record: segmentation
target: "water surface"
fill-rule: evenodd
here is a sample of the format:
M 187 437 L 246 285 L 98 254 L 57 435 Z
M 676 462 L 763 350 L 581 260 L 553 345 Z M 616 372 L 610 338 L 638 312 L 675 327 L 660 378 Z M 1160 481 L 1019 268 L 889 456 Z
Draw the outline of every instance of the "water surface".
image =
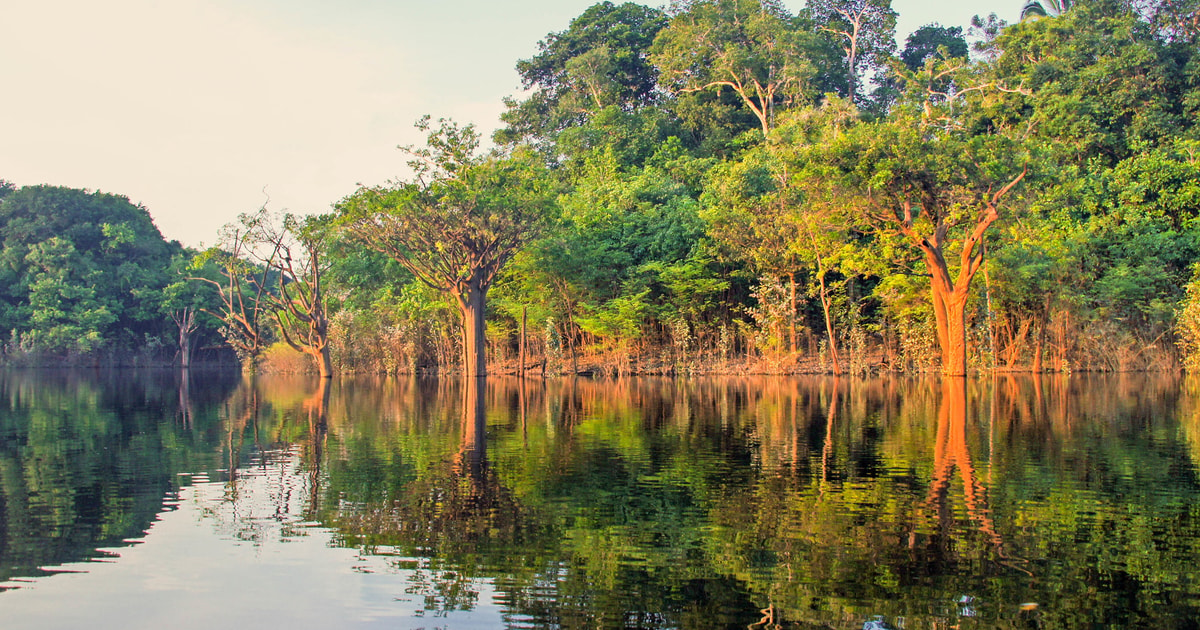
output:
M 1142 376 L 955 379 L 801 379 L 759 378 L 485 381 L 258 379 L 255 383 L 219 374 L 14 372 L 0 375 L 0 609 L 5 628 L 290 627 L 513 628 L 994 628 L 1195 627 L 1198 608 L 1200 409 L 1192 382 Z

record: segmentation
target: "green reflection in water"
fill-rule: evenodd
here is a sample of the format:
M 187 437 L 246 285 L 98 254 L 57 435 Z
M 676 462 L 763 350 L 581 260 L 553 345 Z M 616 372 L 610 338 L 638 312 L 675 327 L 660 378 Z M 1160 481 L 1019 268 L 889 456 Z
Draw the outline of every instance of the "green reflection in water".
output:
M 223 388 L 174 379 L 113 394 L 110 383 L 4 380 L 3 465 L 5 578 L 95 554 L 96 549 L 142 534 L 186 471 L 225 481 L 225 505 L 241 502 L 239 472 L 265 461 L 262 452 L 296 453 L 303 465 L 279 486 L 277 513 L 330 529 L 335 545 L 357 549 L 411 576 L 404 594 L 431 617 L 474 608 L 493 593 L 508 625 L 547 627 L 943 627 L 982 628 L 1187 627 L 1196 618 L 1199 521 L 1194 455 L 1200 454 L 1200 416 L 1195 383 L 1142 377 L 1003 378 L 978 381 L 739 378 L 527 381 L 495 379 L 465 381 L 266 379 Z M 261 532 L 226 509 L 220 527 L 235 539 L 253 541 Z
M 6 373 L 0 383 L 0 581 L 43 574 L 43 567 L 107 555 L 98 548 L 122 546 L 142 535 L 162 507 L 164 496 L 178 488 L 176 472 L 203 467 L 206 434 L 195 431 L 194 403 L 188 395 L 180 405 L 180 382 L 173 373 L 155 373 L 131 379 L 129 373 L 78 373 L 41 371 Z M 210 380 L 211 392 L 219 394 L 223 378 Z

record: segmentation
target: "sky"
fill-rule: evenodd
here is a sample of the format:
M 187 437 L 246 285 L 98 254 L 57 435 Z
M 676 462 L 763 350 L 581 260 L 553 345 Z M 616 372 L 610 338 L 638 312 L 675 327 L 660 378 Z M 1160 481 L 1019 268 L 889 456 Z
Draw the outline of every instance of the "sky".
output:
M 120 194 L 147 208 L 164 237 L 195 247 L 214 244 L 221 226 L 264 205 L 279 212 L 320 213 L 361 185 L 377 185 L 406 175 L 405 156 L 396 146 L 421 143 L 423 136 L 412 124 L 424 114 L 475 124 L 488 136 L 497 126 L 504 96 L 521 94 L 515 62 L 536 55 L 539 40 L 562 29 L 596 0 L 41 0 L 33 2 L 6 1 L 0 36 L 0 178 L 19 186 L 49 184 Z M 1018 0 L 999 5 L 978 0 L 894 0 L 900 44 L 911 31 L 927 23 L 966 27 L 973 15 L 994 12 L 1011 23 L 1021 8 Z M 784 2 L 794 12 L 803 1 Z

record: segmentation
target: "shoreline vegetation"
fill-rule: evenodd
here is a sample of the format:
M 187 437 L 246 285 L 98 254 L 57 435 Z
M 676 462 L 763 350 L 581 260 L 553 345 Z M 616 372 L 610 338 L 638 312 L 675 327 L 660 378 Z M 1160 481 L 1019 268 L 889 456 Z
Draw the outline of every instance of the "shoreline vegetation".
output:
M 979 15 L 970 29 L 927 24 L 897 47 L 890 0 L 812 0 L 797 14 L 770 0 L 685 0 L 663 9 L 601 1 L 540 42 L 536 56 L 516 62 L 527 96 L 508 99 L 490 150 L 475 126 L 427 116 L 416 123 L 427 142 L 403 148 L 411 170 L 387 184 L 351 191 L 323 214 L 300 215 L 262 207 L 227 225 L 205 252 L 163 240 L 147 210 L 118 195 L 44 185 L 18 188 L 0 179 L 0 363 L 7 366 L 240 366 L 243 372 L 498 374 L 561 375 L 809 374 L 1176 371 L 1200 368 L 1200 22 L 1200 0 L 1086 0 L 1074 3 L 1028 3 L 1019 24 Z

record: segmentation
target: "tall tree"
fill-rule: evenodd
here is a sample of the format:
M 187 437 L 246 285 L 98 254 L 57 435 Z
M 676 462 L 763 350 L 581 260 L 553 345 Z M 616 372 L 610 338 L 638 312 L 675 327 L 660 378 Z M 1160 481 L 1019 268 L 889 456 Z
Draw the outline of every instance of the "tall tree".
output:
M 930 87 L 948 69 L 942 64 L 927 66 L 925 84 L 909 79 L 909 98 L 888 120 L 855 126 L 821 149 L 826 153 L 816 160 L 827 187 L 845 187 L 866 198 L 866 217 L 880 234 L 896 236 L 916 247 L 930 279 L 930 292 L 945 375 L 965 376 L 967 368 L 966 308 L 972 281 L 984 262 L 984 236 L 1001 215 L 1001 201 L 1025 177 L 1028 161 L 1018 140 L 992 129 L 979 134 L 973 117 L 980 109 L 965 98 L 996 91 L 989 85 L 970 85 L 970 76 L 960 74 L 953 84 L 961 90 L 947 94 Z M 946 249 L 958 247 L 957 260 L 948 259 Z
M 769 134 L 777 109 L 802 101 L 809 96 L 809 82 L 818 72 L 806 53 L 813 46 L 811 33 L 779 3 L 773 0 L 688 0 L 676 6 L 669 25 L 656 38 L 651 57 L 661 74 L 661 81 L 669 89 L 681 93 L 729 89 L 736 93 L 744 105 L 751 110 L 759 121 L 764 137 Z
M 581 124 L 608 106 L 628 111 L 656 102 L 660 95 L 657 85 L 658 72 L 648 60 L 650 46 L 667 21 L 661 10 L 631 3 L 616 4 L 606 1 L 595 4 L 571 21 L 567 30 L 550 34 L 538 44 L 538 53 L 532 58 L 519 61 L 516 66 L 524 89 L 534 91 L 524 100 L 506 99 L 507 110 L 501 118 L 509 126 L 496 134 L 499 141 L 508 142 L 531 137 L 548 138 L 565 128 Z
M 277 218 L 264 209 L 243 219 L 256 252 L 271 252 L 271 256 L 258 262 L 273 272 L 275 285 L 272 290 L 264 292 L 281 339 L 295 350 L 310 356 L 316 365 L 320 378 L 332 377 L 332 363 L 330 351 L 329 322 L 323 285 L 327 264 L 324 259 L 324 244 L 315 220 L 304 221 L 288 212 Z
M 428 133 L 426 146 L 405 148 L 415 158 L 409 163 L 416 175 L 412 180 L 379 187 L 362 188 L 339 204 L 349 230 L 368 247 L 392 257 L 426 285 L 450 295 L 458 306 L 463 330 L 463 372 L 470 376 L 486 376 L 485 333 L 484 317 L 487 294 L 500 270 L 523 245 L 543 231 L 551 219 L 554 188 L 540 160 L 528 150 L 518 149 L 508 154 L 479 154 L 479 136 L 473 125 L 464 126 L 442 119 L 435 129 L 427 116 L 417 126 Z
M 808 8 L 819 27 L 835 36 L 841 45 L 845 55 L 848 86 L 847 96 L 854 103 L 859 97 L 861 80 L 866 73 L 883 71 L 886 61 L 895 51 L 895 27 L 897 14 L 891 7 L 891 0 L 810 0 Z

